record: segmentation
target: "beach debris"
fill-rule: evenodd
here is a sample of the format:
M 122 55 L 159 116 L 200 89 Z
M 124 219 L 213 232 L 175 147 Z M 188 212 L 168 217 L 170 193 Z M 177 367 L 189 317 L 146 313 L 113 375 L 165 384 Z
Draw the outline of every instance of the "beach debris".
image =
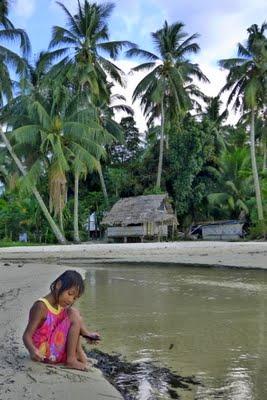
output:
M 6 262 L 7 263 L 2 264 L 5 266 L 11 266 L 11 264 Z
M 170 350 L 174 347 L 174 344 L 172 342 L 169 347 L 169 351 Z
M 17 265 L 18 268 L 22 268 L 24 265 L 25 264 L 21 263 Z

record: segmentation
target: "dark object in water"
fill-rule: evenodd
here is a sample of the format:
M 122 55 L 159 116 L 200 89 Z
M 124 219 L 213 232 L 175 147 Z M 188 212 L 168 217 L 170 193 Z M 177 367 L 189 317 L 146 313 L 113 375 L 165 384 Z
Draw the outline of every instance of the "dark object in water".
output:
M 121 359 L 121 355 L 112 355 L 104 353 L 97 349 L 94 349 L 88 353 L 89 357 L 96 359 L 97 361 L 96 367 L 100 369 L 108 380 L 112 383 L 122 395 L 125 400 L 133 400 L 142 398 L 142 387 L 145 385 L 150 392 L 150 400 L 157 400 L 161 394 L 172 399 L 179 399 L 181 398 L 177 391 L 180 388 L 191 391 L 191 386 L 201 384 L 193 377 L 183 377 L 174 373 L 166 367 L 160 367 L 150 362 L 141 362 L 131 363 Z
M 174 344 L 172 342 L 169 347 L 169 351 L 170 350 L 174 347 Z

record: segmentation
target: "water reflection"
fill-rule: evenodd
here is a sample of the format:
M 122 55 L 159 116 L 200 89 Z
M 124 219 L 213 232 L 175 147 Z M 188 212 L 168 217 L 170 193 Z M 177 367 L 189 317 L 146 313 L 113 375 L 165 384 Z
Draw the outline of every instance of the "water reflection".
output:
M 192 388 L 191 392 L 181 390 L 180 395 L 182 399 L 263 400 L 267 398 L 266 331 L 267 325 L 265 309 L 267 278 L 266 271 L 257 271 L 163 266 L 159 267 L 139 267 L 126 265 L 110 266 L 88 267 L 86 295 L 81 300 L 81 306 L 89 324 L 100 331 L 104 339 L 100 349 L 106 352 L 118 352 L 126 356 L 128 360 L 135 362 L 144 362 L 151 361 L 176 371 L 183 376 L 196 376 L 204 385 Z M 151 389 L 146 380 L 140 380 L 139 389 L 147 394 Z M 170 398 L 168 392 L 164 398 Z

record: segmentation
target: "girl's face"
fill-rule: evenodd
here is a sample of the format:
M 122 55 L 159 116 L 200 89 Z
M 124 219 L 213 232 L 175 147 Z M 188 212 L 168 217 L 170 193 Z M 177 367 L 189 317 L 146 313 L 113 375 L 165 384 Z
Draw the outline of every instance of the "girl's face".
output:
M 79 291 L 77 287 L 72 287 L 72 288 L 65 290 L 59 295 L 58 299 L 58 303 L 61 307 L 65 308 L 70 306 L 73 305 L 76 300 L 79 296 Z

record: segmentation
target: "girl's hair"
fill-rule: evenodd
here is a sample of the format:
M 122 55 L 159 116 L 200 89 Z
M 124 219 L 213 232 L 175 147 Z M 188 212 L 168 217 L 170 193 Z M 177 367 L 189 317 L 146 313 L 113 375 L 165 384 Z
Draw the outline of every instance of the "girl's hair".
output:
M 79 298 L 83 293 L 85 288 L 84 289 L 84 284 L 82 276 L 77 271 L 71 270 L 67 270 L 62 274 L 50 285 L 50 289 L 53 294 L 55 294 L 56 289 L 56 285 L 59 281 L 61 282 L 61 286 L 56 294 L 57 299 L 58 298 L 60 294 L 64 291 L 74 287 L 78 289 L 78 294 Z

